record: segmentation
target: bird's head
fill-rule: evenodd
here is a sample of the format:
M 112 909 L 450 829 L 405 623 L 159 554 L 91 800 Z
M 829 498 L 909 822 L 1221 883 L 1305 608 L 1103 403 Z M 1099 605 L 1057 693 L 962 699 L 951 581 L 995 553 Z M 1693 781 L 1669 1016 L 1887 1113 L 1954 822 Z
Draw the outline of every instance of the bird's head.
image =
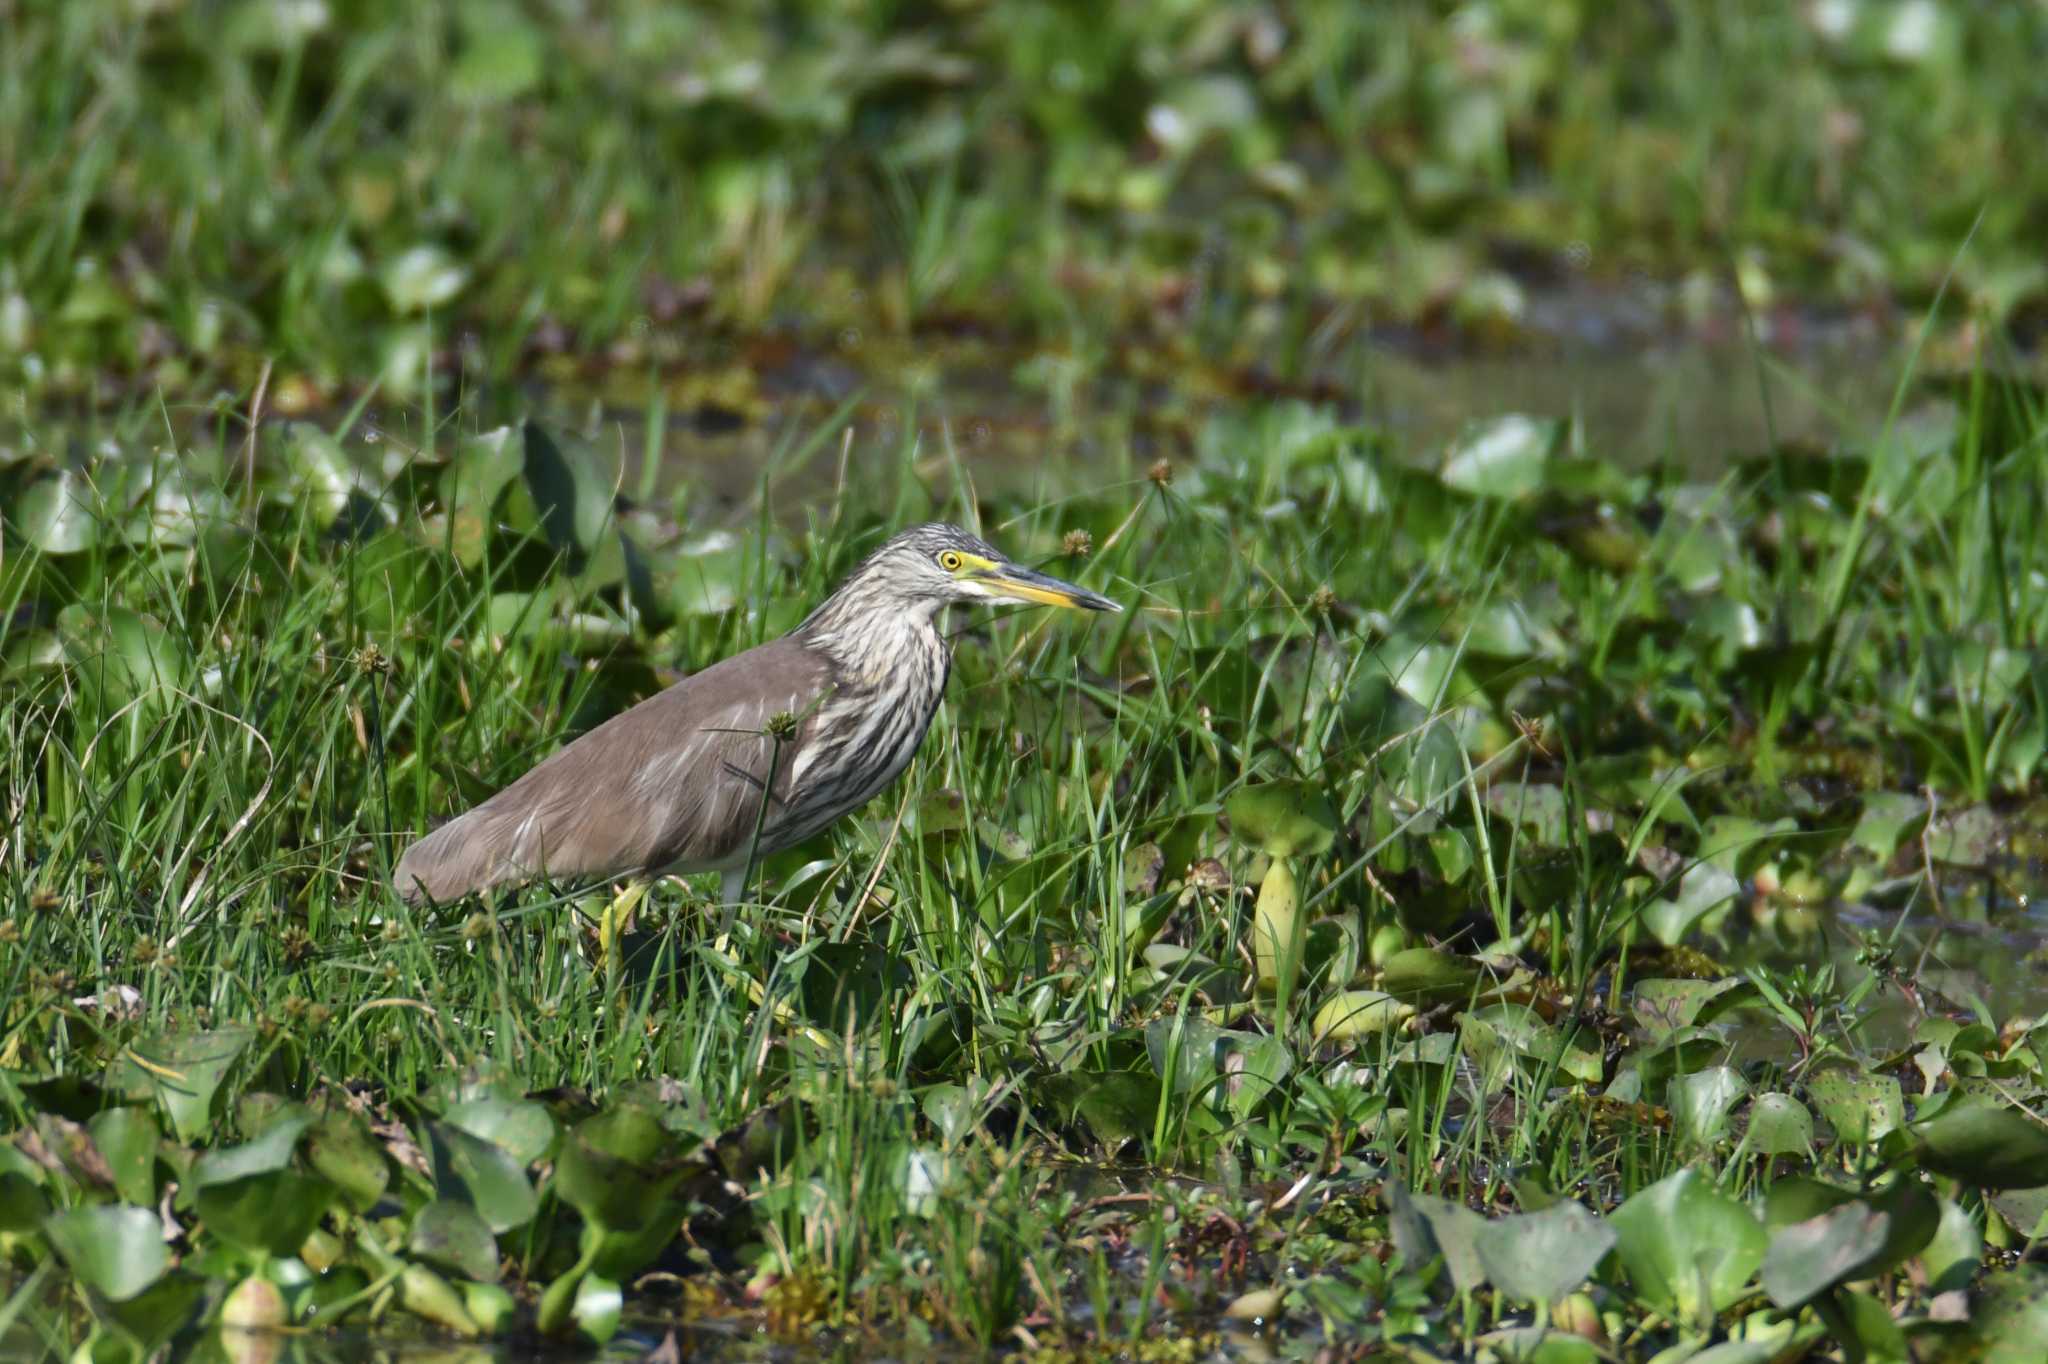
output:
M 1011 561 L 983 540 L 945 523 L 929 523 L 901 532 L 873 554 L 849 580 L 848 587 L 860 587 L 901 600 L 906 607 L 933 610 L 948 604 L 982 601 L 1026 603 L 1116 613 L 1123 608 L 1110 599 Z

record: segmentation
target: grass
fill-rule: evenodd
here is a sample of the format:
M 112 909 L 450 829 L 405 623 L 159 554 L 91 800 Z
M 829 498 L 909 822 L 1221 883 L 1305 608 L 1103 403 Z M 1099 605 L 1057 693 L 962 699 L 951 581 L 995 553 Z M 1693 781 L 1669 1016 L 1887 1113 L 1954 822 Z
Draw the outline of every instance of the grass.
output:
M 0 56 L 0 919 L 0 1353 L 10 1358 L 350 1357 L 369 1339 L 476 1338 L 502 1349 L 643 1351 L 669 1332 L 727 1348 L 1179 1359 L 1209 1354 L 1555 1360 L 2021 1358 L 2048 1327 L 2040 928 L 2048 420 L 2022 344 L 2040 319 L 2039 12 L 2024 6 L 1590 7 L 945 7 L 941 9 L 348 4 L 25 8 Z M 601 888 L 553 887 L 438 910 L 408 910 L 385 886 L 405 842 L 675 676 L 788 630 L 893 528 L 940 516 L 1124 602 L 1118 618 L 958 612 L 949 698 L 907 777 L 855 818 L 760 867 L 741 912 L 668 882 L 613 953 L 596 947 Z M 1764 340 L 1840 310 L 1911 308 L 1926 318 L 1882 425 L 1825 451 L 1670 448 L 1648 466 L 1569 423 L 1489 416 L 1438 452 L 1358 420 L 1343 356 L 1389 331 L 1510 346 L 1557 284 L 1661 299 L 1675 329 L 1748 328 L 1763 385 L 1783 383 Z M 665 482 L 672 421 L 705 442 L 740 427 L 745 475 L 704 462 Z
M 1577 458 L 1547 424 L 1503 421 L 1429 474 L 1299 405 L 1219 419 L 1200 460 L 1054 500 L 975 501 L 907 449 L 850 452 L 891 477 L 848 482 L 828 517 L 706 546 L 657 508 L 610 500 L 598 460 L 539 429 L 474 431 L 457 412 L 422 450 L 307 427 L 262 427 L 245 489 L 239 431 L 163 458 L 14 474 L 7 586 L 2 1092 L 15 1340 L 33 1353 L 96 1321 L 109 1357 L 218 1320 L 234 1284 L 275 1285 L 275 1318 L 606 1336 L 681 1321 L 758 1318 L 777 1330 L 1091 1353 L 1213 1338 L 1230 1301 L 1251 1302 L 1285 1350 L 1401 1337 L 1466 1350 L 1564 1314 L 1622 1353 L 1738 1332 L 1811 1330 L 1880 1354 L 1893 1313 L 1927 1343 L 1969 1331 L 1928 1317 L 1934 1293 L 1971 1282 L 1981 1245 L 2025 1252 L 2032 1204 L 1994 1190 L 2048 1179 L 2027 1118 L 2041 1065 L 2026 1015 L 1957 993 L 1938 968 L 1969 923 L 2000 924 L 2001 844 L 2029 826 L 2043 731 L 2024 663 L 2039 609 L 2020 592 L 2048 552 L 2017 509 L 2038 485 L 2042 427 L 2022 392 L 1979 385 L 1946 446 L 1737 467 L 1711 488 Z M 890 526 L 931 515 L 978 523 L 1009 550 L 1118 595 L 1132 611 L 1095 625 L 1038 613 L 959 617 L 954 686 L 911 775 L 856 820 L 761 869 L 757 904 L 725 924 L 692 888 L 664 886 L 620 954 L 599 962 L 583 904 L 548 891 L 443 912 L 407 911 L 383 886 L 402 841 L 661 681 L 787 628 Z M 1648 1265 L 1693 1253 L 1614 1209 L 1662 1197 L 1752 1228 L 1749 1268 L 1683 1312 Z M 1804 1280 L 1793 1226 L 1888 1198 L 1931 1238 Z M 123 1222 L 44 1223 L 166 1198 L 184 1211 L 178 1256 L 125 1301 L 82 1244 L 126 1245 Z M 1879 536 L 1823 600 L 1777 557 L 1820 566 Z M 230 1194 L 306 1209 L 280 1244 Z M 1558 1262 L 1548 1236 L 1596 1247 L 1634 1227 L 1604 1263 Z M 1827 903 L 1888 906 L 1871 927 L 1828 926 Z M 1969 1146 L 1977 1122 L 2020 1129 L 2004 1155 Z M 115 442 L 141 449 L 154 418 L 136 415 Z
M 679 400 L 716 360 L 677 337 L 787 333 L 866 357 L 907 336 L 997 336 L 1084 356 L 1160 343 L 1168 372 L 1209 365 L 1270 383 L 1318 377 L 1376 328 L 1454 324 L 1497 338 L 1542 328 L 1530 296 L 1576 281 L 1597 294 L 1671 280 L 1676 320 L 1714 326 L 1731 280 L 1768 331 L 1803 329 L 1800 300 L 1883 315 L 1930 299 L 1971 223 L 1983 219 L 1957 289 L 1980 324 L 2037 336 L 2048 283 L 2032 243 L 2048 192 L 2030 136 L 2048 114 L 2037 76 L 2048 28 L 2037 8 L 1871 0 L 1807 7 L 1691 6 L 1679 12 L 1567 6 L 1306 5 L 1273 12 L 1183 5 L 1091 14 L 1026 2 L 861 12 L 822 3 L 682 12 L 653 0 L 601 6 L 354 0 L 325 6 L 90 3 L 20 7 L 0 72 L 0 375 L 31 399 L 71 404 L 121 392 L 248 393 L 268 363 L 274 411 L 343 407 L 364 378 L 411 386 L 430 333 L 442 368 L 488 384 L 545 364 L 655 372 Z

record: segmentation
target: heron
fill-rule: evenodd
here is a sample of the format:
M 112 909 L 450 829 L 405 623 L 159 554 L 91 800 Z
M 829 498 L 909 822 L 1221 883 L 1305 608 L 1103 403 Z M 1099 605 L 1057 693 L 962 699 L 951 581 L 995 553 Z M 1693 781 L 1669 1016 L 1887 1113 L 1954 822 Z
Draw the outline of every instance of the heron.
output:
M 738 903 L 759 860 L 816 835 L 884 790 L 905 770 L 929 729 L 950 672 L 951 651 L 938 619 L 948 605 L 1005 601 L 1110 613 L 1123 609 L 1111 599 L 1013 562 L 983 540 L 951 524 L 929 523 L 900 532 L 875 551 L 790 634 L 714 663 L 606 721 L 554 753 L 494 795 L 411 844 L 394 869 L 394 889 L 408 904 L 441 903 L 543 879 L 559 883 L 628 882 L 600 923 L 604 947 L 653 882 L 666 875 L 718 871 L 723 903 Z

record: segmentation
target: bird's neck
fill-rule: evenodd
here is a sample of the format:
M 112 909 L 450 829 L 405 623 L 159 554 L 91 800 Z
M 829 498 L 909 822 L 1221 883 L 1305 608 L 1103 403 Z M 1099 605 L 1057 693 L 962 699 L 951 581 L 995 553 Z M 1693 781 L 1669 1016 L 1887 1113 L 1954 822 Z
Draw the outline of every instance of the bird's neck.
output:
M 880 687 L 908 661 L 915 659 L 926 674 L 936 663 L 941 686 L 950 650 L 936 623 L 940 603 L 906 609 L 900 604 L 880 608 L 843 589 L 805 620 L 796 633 L 830 660 L 845 683 L 864 688 Z

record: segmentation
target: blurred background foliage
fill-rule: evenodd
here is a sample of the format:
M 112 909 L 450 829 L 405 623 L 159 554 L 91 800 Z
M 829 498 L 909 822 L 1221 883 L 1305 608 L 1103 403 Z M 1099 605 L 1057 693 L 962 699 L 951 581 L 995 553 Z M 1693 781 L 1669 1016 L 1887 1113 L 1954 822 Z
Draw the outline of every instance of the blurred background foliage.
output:
M 273 401 L 285 411 L 382 374 L 417 375 L 426 361 L 495 380 L 555 354 L 637 359 L 650 332 L 687 323 L 721 335 L 788 331 L 829 339 L 966 331 L 1084 346 L 1135 333 L 1172 333 L 1207 354 L 1253 353 L 1284 373 L 1302 325 L 1457 322 L 1514 332 L 1531 286 L 1558 275 L 1599 284 L 1673 283 L 1671 308 L 1732 281 L 1753 308 L 1785 298 L 1880 311 L 1925 305 L 1975 226 L 1957 281 L 1977 320 L 2030 338 L 2048 317 L 2048 163 L 2037 153 L 2048 121 L 2048 4 L 1895 0 L 1653 5 L 1587 0 L 1093 5 L 1016 0 L 857 4 L 833 0 L 679 5 L 656 0 L 3 0 L 0 10 L 0 380 L 45 399 L 141 388 L 192 396 L 250 388 L 267 359 L 282 366 Z

